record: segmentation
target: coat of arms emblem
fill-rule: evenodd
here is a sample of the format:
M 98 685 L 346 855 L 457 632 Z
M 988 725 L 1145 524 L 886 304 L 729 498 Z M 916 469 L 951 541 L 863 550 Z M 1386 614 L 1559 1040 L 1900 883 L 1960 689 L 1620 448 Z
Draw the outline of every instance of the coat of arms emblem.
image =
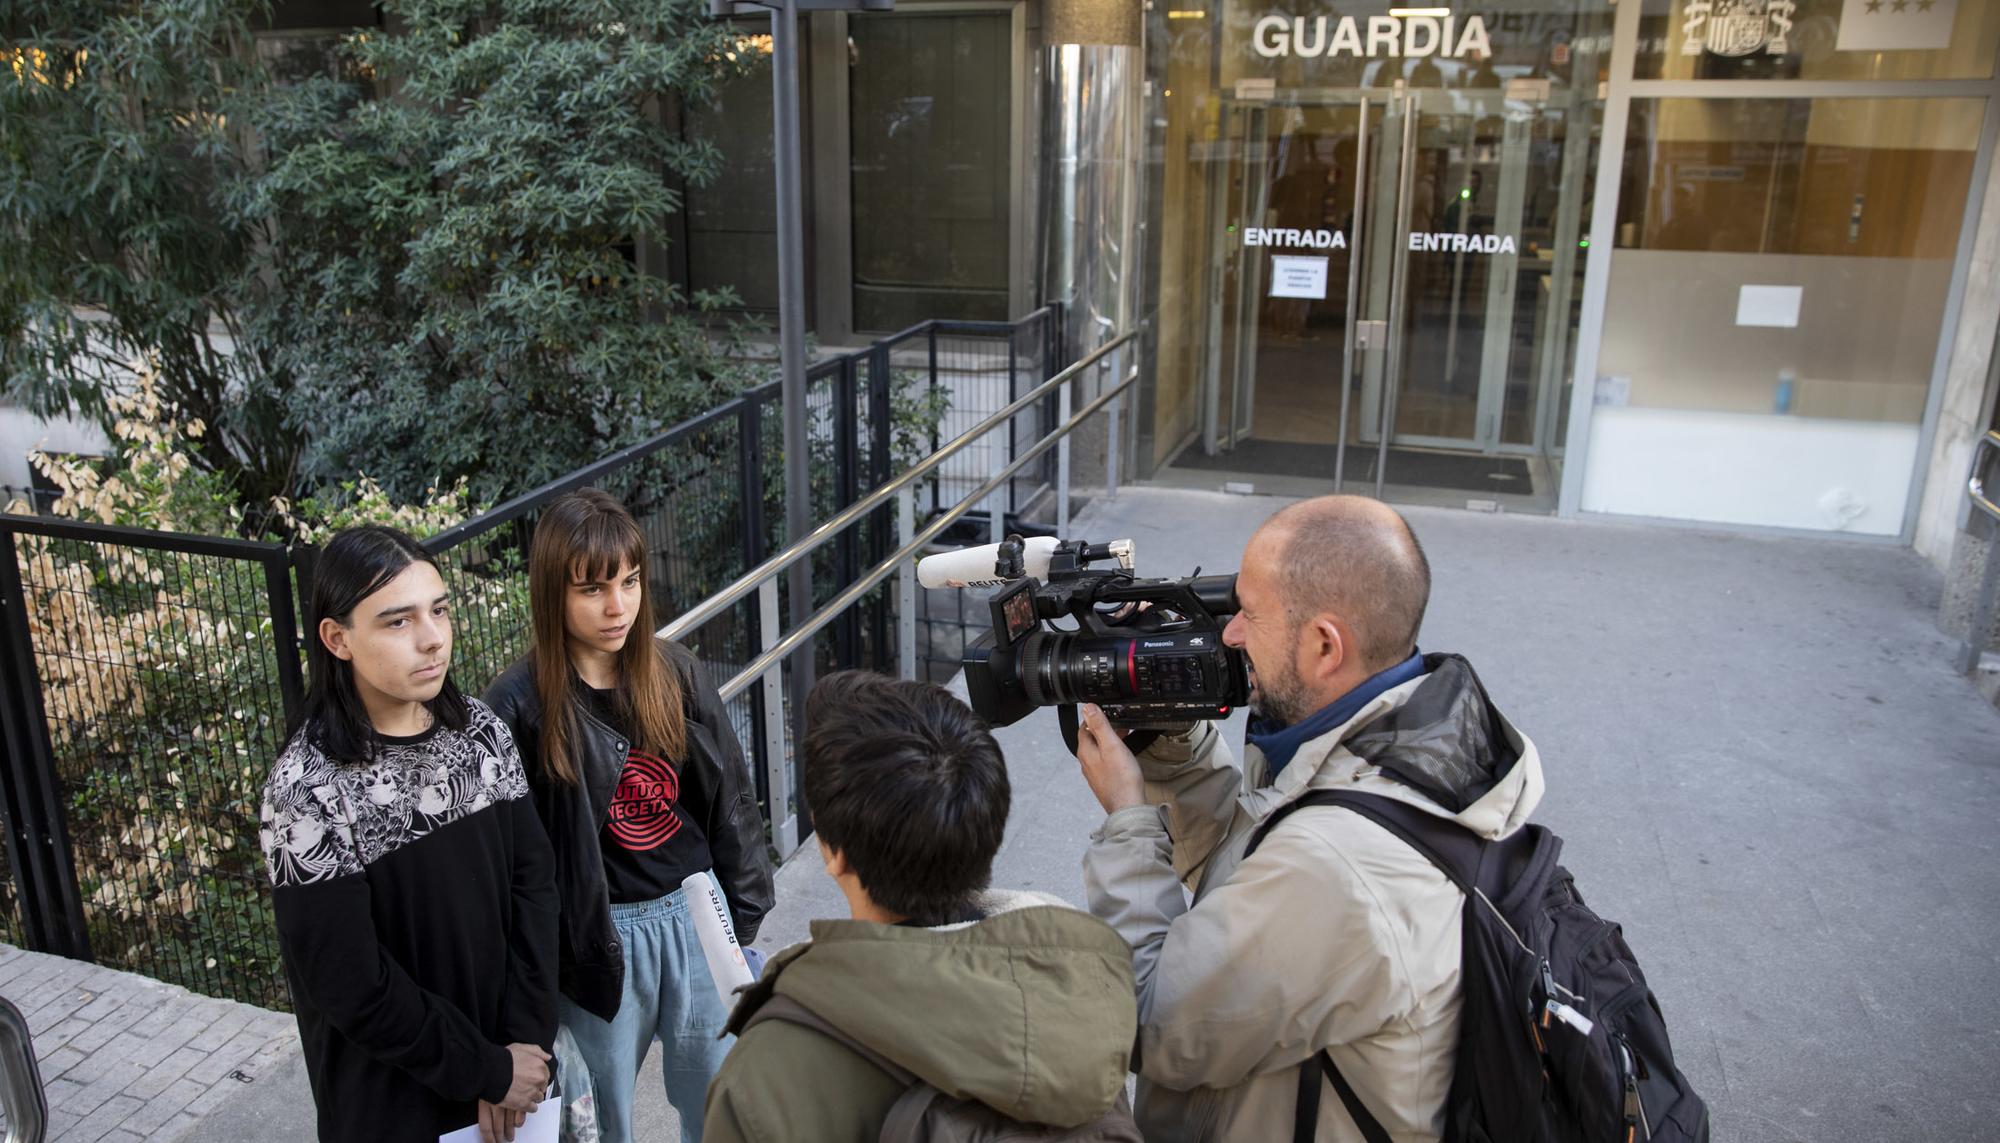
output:
M 1682 11 L 1682 55 L 1699 55 L 1704 51 L 1721 56 L 1739 58 L 1752 55 L 1761 50 L 1772 55 L 1783 55 L 1790 49 L 1788 39 L 1796 9 L 1795 0 L 1685 0 Z

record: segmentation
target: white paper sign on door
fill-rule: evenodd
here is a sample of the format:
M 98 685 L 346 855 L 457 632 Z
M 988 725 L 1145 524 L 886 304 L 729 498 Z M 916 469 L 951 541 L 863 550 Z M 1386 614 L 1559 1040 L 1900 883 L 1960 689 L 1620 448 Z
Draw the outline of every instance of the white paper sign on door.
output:
M 1803 288 L 1799 286 L 1777 285 L 1742 285 L 1739 291 L 1736 324 L 1740 326 L 1779 328 L 1796 328 L 1799 324 Z
M 1275 297 L 1324 300 L 1327 295 L 1328 257 L 1284 256 L 1272 256 L 1270 296 Z
M 1959 0 L 1844 0 L 1837 34 L 1836 51 L 1937 50 L 1949 47 Z

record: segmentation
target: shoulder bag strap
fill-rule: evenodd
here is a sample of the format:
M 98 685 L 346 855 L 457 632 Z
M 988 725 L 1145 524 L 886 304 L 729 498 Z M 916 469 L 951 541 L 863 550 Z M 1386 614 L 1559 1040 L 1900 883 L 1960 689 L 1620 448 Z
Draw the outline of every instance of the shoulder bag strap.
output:
M 1272 812 L 1257 827 L 1245 851 L 1246 859 L 1277 824 L 1294 811 L 1311 806 L 1337 805 L 1365 816 L 1410 845 L 1470 897 L 1485 842 L 1462 827 L 1391 798 L 1355 791 L 1314 790 Z M 1330 1082 L 1367 1143 L 1391 1143 L 1389 1133 L 1365 1106 L 1325 1049 L 1301 1064 L 1294 1124 L 1293 1143 L 1312 1143 L 1316 1138 L 1322 1074 Z

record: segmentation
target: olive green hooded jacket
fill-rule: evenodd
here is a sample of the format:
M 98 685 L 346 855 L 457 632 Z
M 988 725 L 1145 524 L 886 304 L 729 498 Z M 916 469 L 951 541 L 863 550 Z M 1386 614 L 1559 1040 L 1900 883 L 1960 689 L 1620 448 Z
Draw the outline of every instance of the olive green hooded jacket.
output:
M 1105 1113 L 1124 1090 L 1137 1021 L 1130 948 L 1109 926 L 1048 896 L 994 892 L 981 899 L 984 920 L 926 930 L 850 920 L 814 921 L 811 940 L 777 954 L 736 1006 L 728 1030 L 741 1034 L 707 1094 L 704 1139 L 709 1143 L 873 1140 L 902 1087 L 843 1045 L 801 1025 L 772 1020 L 741 1030 L 773 992 L 788 996 L 951 1097 L 977 1099 L 1014 1118 L 1065 1127 L 1086 1123 Z

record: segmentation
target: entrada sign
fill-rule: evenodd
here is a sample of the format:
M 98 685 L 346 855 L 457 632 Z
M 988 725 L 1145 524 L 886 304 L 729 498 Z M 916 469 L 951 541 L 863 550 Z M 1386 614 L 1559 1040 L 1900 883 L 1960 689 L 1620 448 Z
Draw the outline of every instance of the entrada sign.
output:
M 1434 252 L 1488 254 L 1515 254 L 1519 248 L 1513 235 L 1411 232 L 1408 236 L 1408 248 L 1414 252 Z M 1278 247 L 1345 250 L 1349 247 L 1345 232 L 1336 230 L 1257 227 L 1245 227 L 1241 233 L 1244 247 Z
M 1308 58 L 1346 56 L 1361 58 L 1395 57 L 1414 58 L 1434 55 L 1452 58 L 1486 58 L 1492 54 L 1485 18 L 1479 15 L 1468 16 L 1460 28 L 1458 17 L 1408 16 L 1373 16 L 1366 19 L 1366 35 L 1356 17 L 1289 17 L 1273 14 L 1259 19 L 1253 27 L 1252 50 L 1266 58 L 1296 56 Z

